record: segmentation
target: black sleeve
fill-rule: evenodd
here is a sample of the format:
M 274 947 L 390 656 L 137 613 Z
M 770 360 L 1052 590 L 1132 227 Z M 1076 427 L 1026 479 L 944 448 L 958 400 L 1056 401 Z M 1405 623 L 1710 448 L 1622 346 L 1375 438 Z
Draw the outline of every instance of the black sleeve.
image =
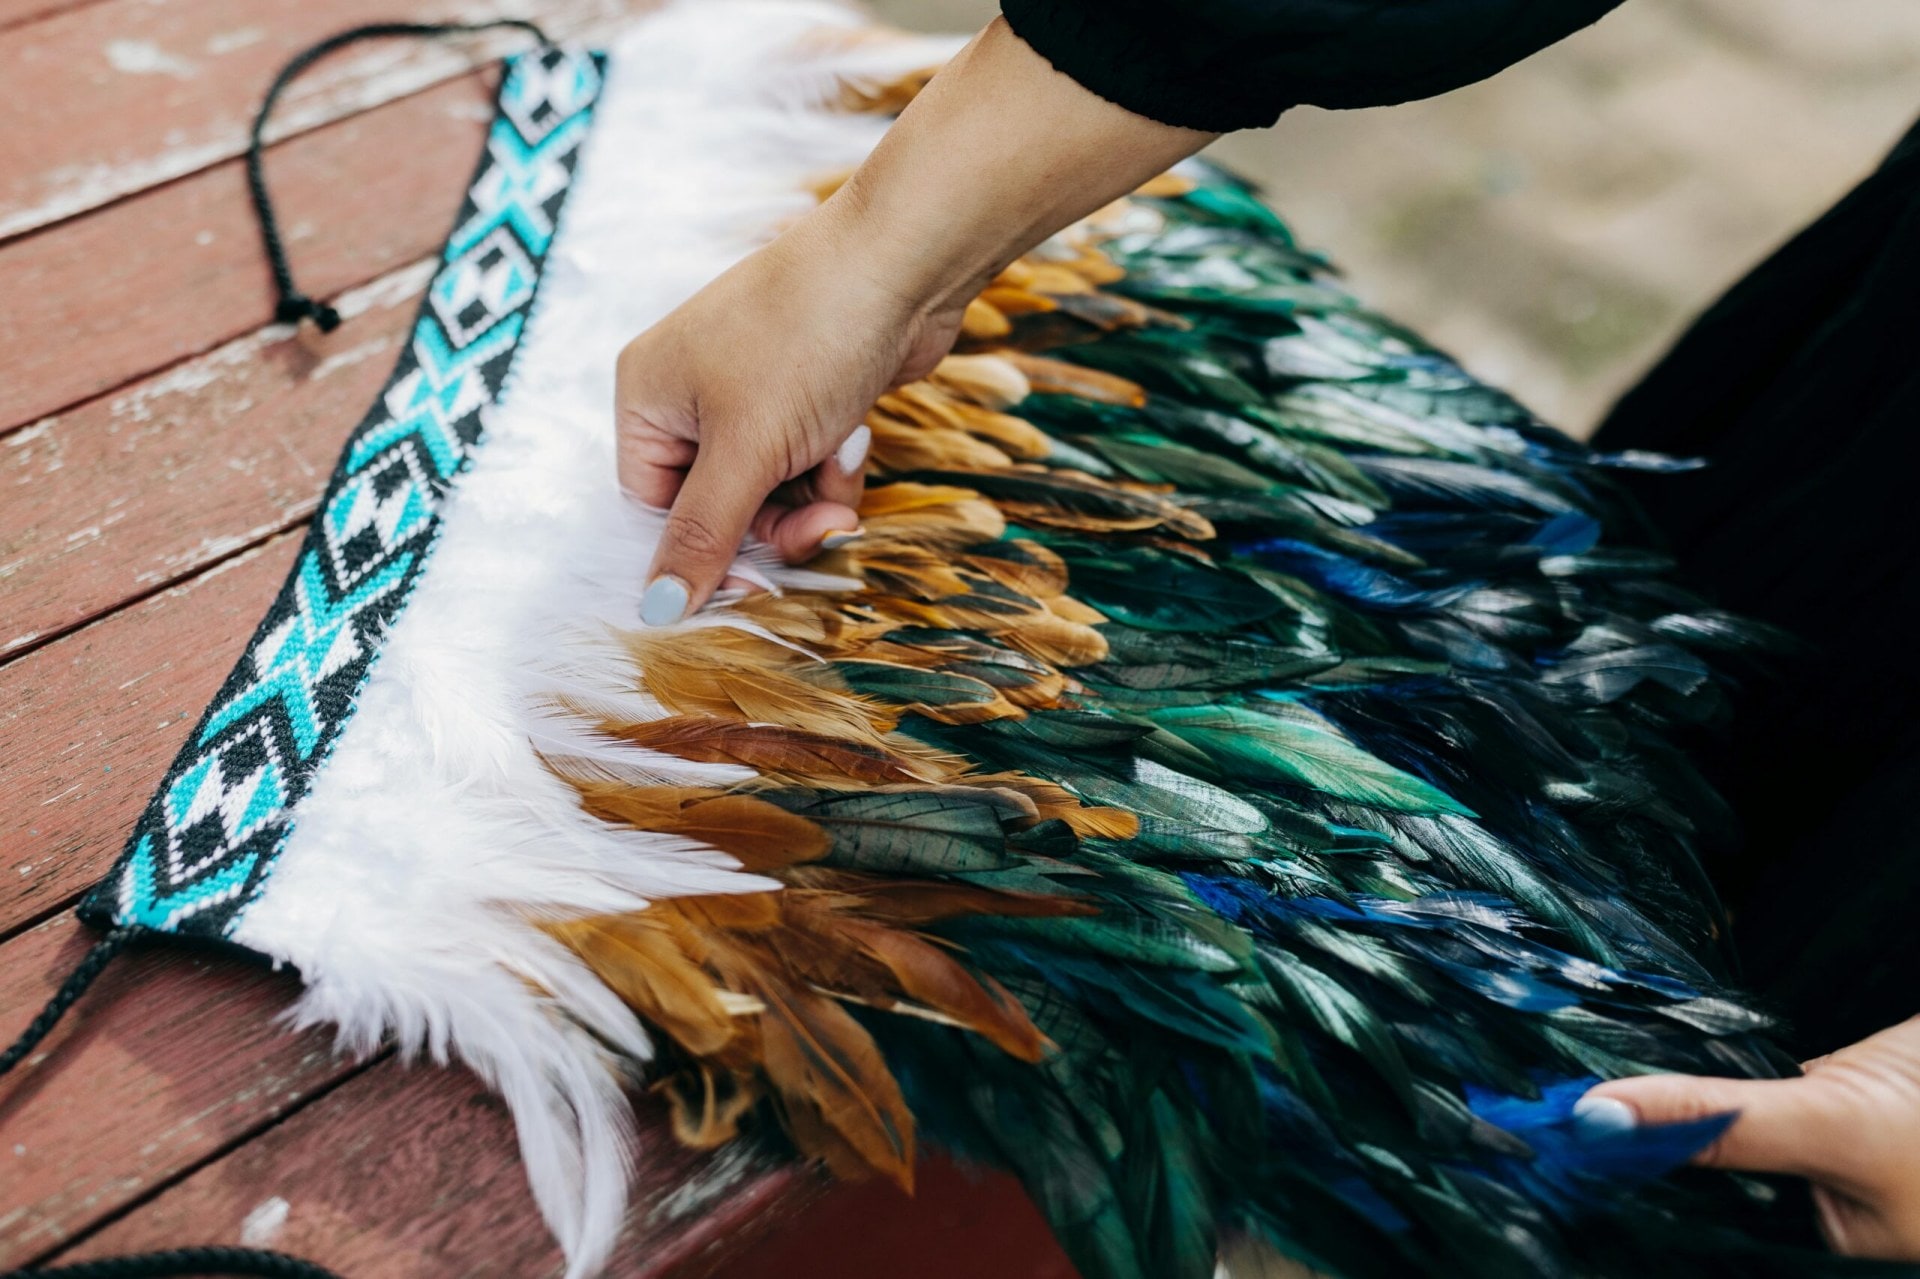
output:
M 1161 122 L 1220 132 L 1271 124 L 1287 107 L 1304 104 L 1335 108 L 1383 105 L 1428 97 L 1484 78 L 1597 20 L 1622 0 L 1178 0 L 1003 0 L 1003 14 L 1013 30 L 1059 70 L 1108 100 Z

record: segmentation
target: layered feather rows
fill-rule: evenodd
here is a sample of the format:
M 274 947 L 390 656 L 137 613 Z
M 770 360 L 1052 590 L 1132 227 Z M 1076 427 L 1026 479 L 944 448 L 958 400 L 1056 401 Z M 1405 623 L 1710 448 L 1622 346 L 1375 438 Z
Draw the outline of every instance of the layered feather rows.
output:
M 1583 1135 L 1568 1106 L 1593 1078 L 1667 1068 L 1767 1076 L 1783 1069 L 1760 1017 L 1718 988 L 1713 905 L 1694 856 L 1715 804 L 1669 741 L 1674 726 L 1719 715 L 1723 697 L 1703 655 L 1742 647 L 1747 633 L 1664 582 L 1657 560 L 1601 541 L 1618 518 L 1604 469 L 1656 460 L 1595 457 L 1328 283 L 1325 269 L 1238 182 L 1199 167 L 1153 185 L 1012 265 L 968 311 L 959 353 L 875 406 L 864 539 L 817 566 L 859 586 L 753 596 L 691 627 L 620 635 L 631 697 L 553 703 L 587 737 L 724 773 L 720 785 L 665 784 L 555 752 L 547 761 L 601 821 L 711 846 L 782 887 L 544 925 L 671 1045 L 650 1075 L 686 1141 L 713 1145 L 764 1119 L 837 1172 L 910 1181 L 921 1140 L 1017 1171 L 1088 1276 L 1206 1276 L 1223 1235 L 1249 1235 L 1329 1273 L 1562 1273 L 1695 1264 L 1681 1212 L 1739 1213 L 1752 1196 L 1728 1181 L 1689 1190 L 1645 1181 L 1683 1158 L 1706 1132 Z

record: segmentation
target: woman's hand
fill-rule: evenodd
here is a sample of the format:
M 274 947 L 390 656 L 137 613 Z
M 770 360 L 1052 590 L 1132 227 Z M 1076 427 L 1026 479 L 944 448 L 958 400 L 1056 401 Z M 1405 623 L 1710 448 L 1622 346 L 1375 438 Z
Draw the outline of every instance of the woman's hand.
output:
M 837 208 L 810 219 L 727 272 L 626 347 L 618 360 L 616 417 L 619 480 L 628 493 L 653 507 L 672 508 L 641 610 L 649 626 L 676 622 L 719 584 L 748 531 L 794 563 L 855 538 L 869 432 L 859 421 L 887 388 L 925 375 L 952 346 L 964 305 L 888 287 L 875 278 L 880 266 Z
M 1587 1123 L 1666 1124 L 1736 1111 L 1738 1118 L 1720 1139 L 1694 1161 L 1707 1166 L 1805 1177 L 1812 1181 L 1822 1229 L 1831 1247 L 1844 1254 L 1895 1260 L 1920 1260 L 1920 1107 L 1920 1017 L 1806 1064 L 1806 1075 L 1792 1080 L 1754 1081 L 1657 1075 L 1606 1083 L 1589 1092 L 1576 1111 Z
M 631 496 L 671 512 L 642 600 L 642 620 L 653 626 L 677 621 L 710 597 L 749 530 L 795 561 L 854 534 L 867 435 L 855 427 L 888 386 L 924 375 L 949 350 L 966 303 L 1005 265 L 1037 243 L 1199 149 L 1212 135 L 1156 123 L 1097 97 L 1051 67 L 997 20 L 931 81 L 857 172 L 830 199 L 766 247 L 735 266 L 625 348 L 619 360 L 616 397 L 620 480 Z

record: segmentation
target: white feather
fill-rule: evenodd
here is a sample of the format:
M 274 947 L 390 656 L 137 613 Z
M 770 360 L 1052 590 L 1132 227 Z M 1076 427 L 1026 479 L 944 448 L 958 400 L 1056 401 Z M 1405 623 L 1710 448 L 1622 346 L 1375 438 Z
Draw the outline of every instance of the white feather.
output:
M 644 752 L 596 733 L 564 705 L 649 719 L 663 712 L 635 686 L 630 656 L 613 632 L 636 624 L 641 580 L 659 535 L 660 515 L 638 509 L 615 488 L 610 409 L 619 346 L 811 205 L 810 179 L 855 165 L 883 132 L 884 120 L 826 110 L 843 76 L 875 83 L 942 60 L 952 42 L 847 40 L 861 21 L 846 10 L 814 3 L 684 3 L 635 26 L 620 43 L 507 392 L 486 418 L 487 441 L 445 508 L 443 529 L 418 588 L 388 637 L 334 752 L 293 814 L 294 829 L 260 896 L 244 912 L 233 939 L 301 972 L 307 988 L 289 1017 L 296 1025 L 334 1024 L 344 1050 L 363 1055 L 390 1037 L 404 1053 L 467 1063 L 510 1103 L 535 1196 L 578 1277 L 602 1265 L 620 1229 L 634 1150 L 622 1065 L 649 1057 L 646 1034 L 622 1004 L 537 925 L 543 919 L 639 909 L 655 898 L 776 888 L 722 853 L 677 838 L 615 829 L 593 819 L 541 762 L 543 754 L 598 775 L 648 783 L 728 784 L 751 773 Z M 757 584 L 832 589 L 853 584 L 749 552 L 735 570 Z M 729 623 L 711 610 L 683 627 Z

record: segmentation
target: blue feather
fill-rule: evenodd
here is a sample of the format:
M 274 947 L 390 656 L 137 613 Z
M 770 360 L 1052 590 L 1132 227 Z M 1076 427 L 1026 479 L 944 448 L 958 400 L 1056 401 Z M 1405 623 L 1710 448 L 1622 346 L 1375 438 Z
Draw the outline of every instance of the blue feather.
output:
M 1334 594 L 1383 610 L 1420 610 L 1444 607 L 1468 595 L 1477 584 L 1455 582 L 1439 588 L 1423 588 L 1396 574 L 1304 542 L 1281 537 L 1240 546 L 1238 550 L 1268 566 L 1280 569 Z
M 1521 1139 L 1532 1149 L 1532 1159 L 1496 1158 L 1476 1170 L 1569 1217 L 1603 1206 L 1621 1186 L 1653 1180 L 1683 1165 L 1724 1133 L 1737 1116 L 1726 1114 L 1681 1124 L 1644 1126 L 1620 1131 L 1599 1132 L 1583 1126 L 1574 1118 L 1573 1107 L 1601 1079 L 1591 1076 L 1543 1081 L 1538 1098 L 1511 1097 L 1467 1084 L 1465 1092 L 1472 1113 Z

